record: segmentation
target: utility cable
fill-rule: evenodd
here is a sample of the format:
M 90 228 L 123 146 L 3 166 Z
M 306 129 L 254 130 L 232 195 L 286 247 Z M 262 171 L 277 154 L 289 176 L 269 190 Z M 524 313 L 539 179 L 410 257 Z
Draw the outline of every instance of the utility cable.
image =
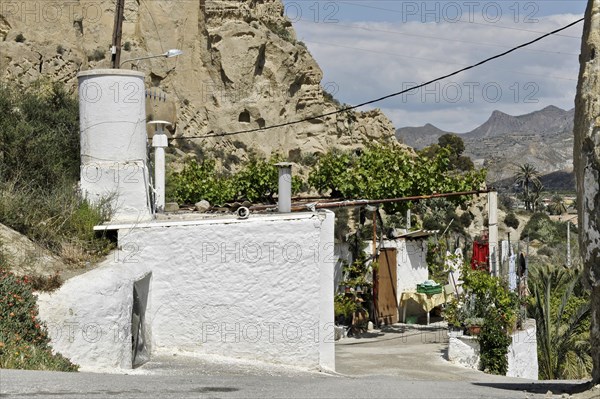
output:
M 508 50 L 461 69 L 455 71 L 410 88 L 393 93 L 355 105 L 346 107 L 333 111 L 314 116 L 308 117 L 293 121 L 263 127 L 232 132 L 212 133 L 200 136 L 175 137 L 171 140 L 184 139 L 195 139 L 215 137 L 222 137 L 263 131 L 297 124 L 345 112 L 367 105 L 379 102 L 408 92 L 456 75 L 468 70 L 472 69 L 507 55 L 542 40 L 547 37 L 567 29 L 583 21 L 583 17 L 569 24 L 547 33 L 532 40 L 512 48 Z
M 520 31 L 540 34 L 545 32 L 533 30 L 502 25 L 494 23 L 486 23 L 471 21 L 467 21 L 459 19 L 449 21 L 449 23 L 464 23 L 496 28 L 501 29 Z M 379 7 L 363 4 L 354 3 L 346 1 L 342 1 L 341 3 L 353 6 L 373 9 L 400 14 L 405 14 L 401 11 L 396 9 L 391 9 Z M 571 35 L 566 35 L 556 35 L 558 36 L 576 39 L 580 39 L 580 37 Z
M 494 43 L 487 43 L 465 40 L 448 38 L 417 34 L 400 31 L 376 28 L 363 26 L 352 24 L 331 23 L 326 25 L 335 27 L 355 29 L 378 33 L 385 33 L 389 34 L 428 39 L 438 41 L 446 41 L 456 43 L 462 43 L 488 47 L 505 48 L 511 48 L 511 46 Z M 539 49 L 528 49 L 523 51 L 565 55 L 578 56 L 578 54 L 568 53 L 564 52 Z M 307 24 L 309 23 L 322 25 L 317 22 L 310 20 L 300 18 L 295 22 Z

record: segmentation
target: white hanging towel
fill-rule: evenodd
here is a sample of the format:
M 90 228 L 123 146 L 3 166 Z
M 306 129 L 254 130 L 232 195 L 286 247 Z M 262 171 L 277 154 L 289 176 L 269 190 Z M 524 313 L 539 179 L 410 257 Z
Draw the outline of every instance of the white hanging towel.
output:
M 509 258 L 509 269 L 508 278 L 509 288 L 511 291 L 515 291 L 517 286 L 516 262 L 517 255 L 512 252 L 512 247 L 511 249 L 511 255 Z

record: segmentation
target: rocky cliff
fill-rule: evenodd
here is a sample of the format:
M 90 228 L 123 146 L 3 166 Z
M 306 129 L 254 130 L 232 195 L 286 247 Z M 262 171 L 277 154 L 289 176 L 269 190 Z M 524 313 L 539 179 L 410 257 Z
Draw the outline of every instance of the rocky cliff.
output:
M 326 95 L 321 85 L 322 71 L 304 45 L 297 41 L 291 24 L 284 14 L 281 0 L 234 0 L 220 1 L 198 0 L 126 0 L 122 60 L 163 53 L 172 48 L 183 49 L 184 54 L 176 58 L 157 58 L 126 63 L 122 68 L 133 68 L 145 72 L 149 93 L 165 94 L 167 99 L 160 106 L 154 97 L 148 100 L 151 118 L 171 120 L 176 123 L 175 136 L 199 136 L 259 128 L 335 111 L 339 106 Z M 3 2 L 0 8 L 0 79 L 26 85 L 41 78 L 63 83 L 75 90 L 77 83 L 76 73 L 83 70 L 110 67 L 110 53 L 115 7 L 113 0 L 88 0 L 48 2 L 26 0 L 18 2 Z M 394 129 L 388 118 L 377 110 L 364 113 L 346 112 L 294 125 L 246 134 L 188 140 L 176 140 L 177 145 L 191 144 L 234 152 L 246 146 L 256 148 L 267 154 L 277 150 L 286 154 L 290 151 L 309 153 L 326 151 L 330 147 L 354 148 L 372 140 L 386 140 L 393 137 Z M 105 95 L 124 96 L 116 91 Z

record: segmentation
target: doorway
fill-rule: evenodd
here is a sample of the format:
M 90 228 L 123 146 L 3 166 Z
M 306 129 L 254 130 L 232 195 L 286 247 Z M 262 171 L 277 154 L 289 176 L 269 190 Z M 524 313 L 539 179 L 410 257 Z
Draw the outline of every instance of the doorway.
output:
M 135 368 L 147 362 L 150 358 L 150 338 L 149 329 L 147 325 L 145 317 L 146 313 L 151 273 L 140 280 L 133 283 L 133 301 L 131 323 L 132 351 L 132 367 Z
M 377 288 L 376 293 L 377 315 L 379 324 L 393 324 L 398 322 L 397 282 L 397 250 L 394 248 L 381 248 L 378 258 L 378 270 L 376 274 L 376 280 Z

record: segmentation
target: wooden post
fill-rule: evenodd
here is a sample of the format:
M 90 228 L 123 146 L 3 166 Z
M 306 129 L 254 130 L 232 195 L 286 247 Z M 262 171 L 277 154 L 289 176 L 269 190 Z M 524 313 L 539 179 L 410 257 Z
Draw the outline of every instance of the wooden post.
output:
M 379 273 L 373 267 L 373 295 L 374 317 L 374 323 L 377 328 L 379 325 L 378 305 L 379 285 Z M 377 262 L 376 236 L 376 218 L 375 211 L 373 211 L 372 221 L 373 225 L 373 231 L 372 254 L 373 263 Z
M 112 43 L 111 51 L 112 69 L 119 69 L 120 65 L 121 48 L 122 32 L 122 28 L 124 17 L 124 8 L 125 0 L 117 0 L 114 23 Z

